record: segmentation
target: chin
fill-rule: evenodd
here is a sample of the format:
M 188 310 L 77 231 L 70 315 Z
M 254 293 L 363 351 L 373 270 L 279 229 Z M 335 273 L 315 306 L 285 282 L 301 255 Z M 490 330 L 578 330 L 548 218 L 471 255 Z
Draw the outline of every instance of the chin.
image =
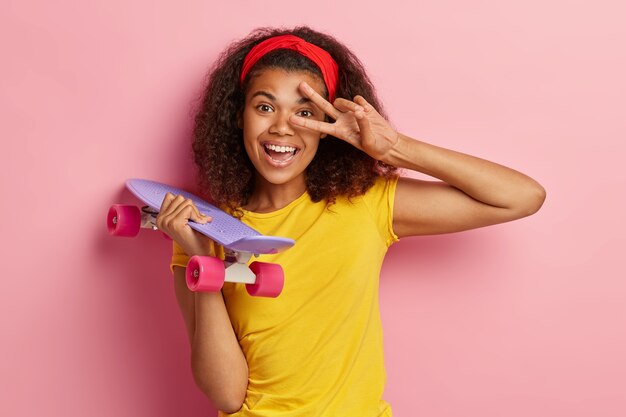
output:
M 257 171 L 259 176 L 265 181 L 273 185 L 287 185 L 295 181 L 299 181 L 304 174 L 303 172 L 298 173 L 278 172 L 269 172 Z

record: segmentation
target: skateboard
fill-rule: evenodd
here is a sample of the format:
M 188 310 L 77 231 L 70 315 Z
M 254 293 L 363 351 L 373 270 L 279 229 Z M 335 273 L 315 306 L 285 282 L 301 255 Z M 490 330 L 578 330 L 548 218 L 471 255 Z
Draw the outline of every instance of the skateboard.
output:
M 225 260 L 208 256 L 194 256 L 190 258 L 186 270 L 186 284 L 191 291 L 220 291 L 225 282 L 244 283 L 250 296 L 276 297 L 281 294 L 284 284 L 284 273 L 280 265 L 255 261 L 247 265 L 252 256 L 257 257 L 262 254 L 274 254 L 287 249 L 296 244 L 293 239 L 263 235 L 225 212 L 200 198 L 184 190 L 157 182 L 143 179 L 130 179 L 126 181 L 127 189 L 147 206 L 141 208 L 131 205 L 112 205 L 107 213 L 107 229 L 112 236 L 135 237 L 141 228 L 157 230 L 156 219 L 166 194 L 181 195 L 192 200 L 200 212 L 213 218 L 207 224 L 200 224 L 190 220 L 189 225 L 192 229 L 207 236 L 224 248 Z

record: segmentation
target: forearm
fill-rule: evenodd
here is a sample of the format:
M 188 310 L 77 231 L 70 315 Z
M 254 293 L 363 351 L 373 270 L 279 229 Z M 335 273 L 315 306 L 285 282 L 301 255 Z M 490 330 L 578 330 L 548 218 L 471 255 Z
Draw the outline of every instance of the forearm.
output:
M 192 345 L 195 331 L 195 297 L 193 292 L 188 289 L 185 278 L 185 268 L 179 267 L 174 267 L 174 286 L 176 297 L 186 328 L 190 345 Z
M 223 411 L 234 412 L 240 408 L 246 393 L 248 372 L 247 363 L 239 345 L 230 321 L 221 293 L 211 293 L 193 292 L 188 289 L 185 280 L 185 269 L 181 267 L 175 267 L 175 286 L 178 303 L 187 329 L 191 347 L 191 362 L 192 372 L 197 385 L 215 406 Z
M 466 154 L 430 144 L 399 134 L 398 141 L 391 150 L 388 158 L 384 161 L 397 167 L 418 171 L 439 179 L 460 190 L 475 199 L 492 206 L 525 212 L 535 212 L 541 205 L 545 197 L 545 190 L 538 182 L 522 173 L 499 164 Z
M 247 363 L 232 327 L 221 293 L 195 292 L 195 330 L 192 343 L 192 366 L 193 374 L 197 384 L 214 405 L 221 410 L 231 413 L 239 409 L 245 397 L 248 381 L 248 370 Z

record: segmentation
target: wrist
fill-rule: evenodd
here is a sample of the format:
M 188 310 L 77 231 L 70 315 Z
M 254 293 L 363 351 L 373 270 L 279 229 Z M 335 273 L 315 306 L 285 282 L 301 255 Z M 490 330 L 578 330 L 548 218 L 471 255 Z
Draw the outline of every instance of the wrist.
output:
M 416 169 L 413 167 L 407 166 L 409 161 L 407 157 L 409 154 L 411 146 L 415 144 L 411 142 L 417 142 L 416 140 L 408 137 L 397 131 L 397 139 L 391 149 L 389 150 L 388 155 L 383 161 L 388 164 L 399 168 L 403 168 Z

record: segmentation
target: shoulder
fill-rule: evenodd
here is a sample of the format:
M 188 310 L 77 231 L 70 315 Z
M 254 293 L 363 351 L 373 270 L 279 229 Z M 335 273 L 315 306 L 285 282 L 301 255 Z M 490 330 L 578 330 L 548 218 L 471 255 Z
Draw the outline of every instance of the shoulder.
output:
M 374 183 L 360 198 L 367 209 L 368 215 L 373 221 L 387 247 L 398 240 L 398 237 L 393 229 L 393 218 L 396 190 L 400 176 L 394 176 L 388 177 L 380 176 L 376 178 Z
M 400 178 L 398 175 L 389 177 L 380 176 L 375 179 L 373 184 L 361 197 L 366 204 L 371 207 L 386 203 L 391 199 L 391 203 L 393 206 L 393 201 Z

